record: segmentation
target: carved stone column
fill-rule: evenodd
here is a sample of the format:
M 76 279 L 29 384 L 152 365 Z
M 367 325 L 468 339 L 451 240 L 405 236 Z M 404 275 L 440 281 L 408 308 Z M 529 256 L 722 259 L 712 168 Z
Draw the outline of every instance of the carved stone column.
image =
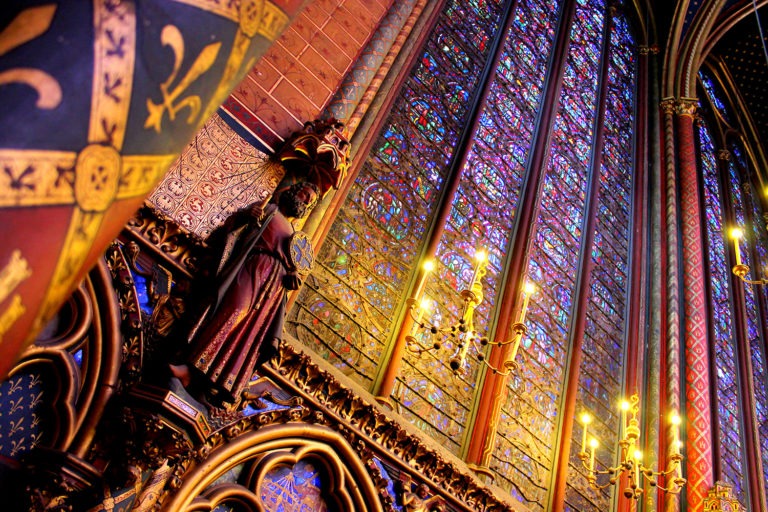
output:
M 696 160 L 696 144 L 694 134 L 694 118 L 697 108 L 697 99 L 681 98 L 675 103 L 675 126 L 679 168 L 677 173 L 680 185 L 680 230 L 682 237 L 683 282 L 685 323 L 683 332 L 686 364 L 685 378 L 686 408 L 687 474 L 688 484 L 687 493 L 688 507 L 698 509 L 713 482 L 712 457 L 710 377 L 709 372 L 709 339 L 706 289 L 705 284 L 706 274 L 701 226 L 702 210 L 699 193 L 699 181 Z
M 663 144 L 664 186 L 661 192 L 661 208 L 665 211 L 661 223 L 662 238 L 666 241 L 661 253 L 663 279 L 664 283 L 662 287 L 666 306 L 664 322 L 667 331 L 663 333 L 664 338 L 662 376 L 662 384 L 665 388 L 665 402 L 660 404 L 661 408 L 680 409 L 681 381 L 680 354 L 681 346 L 680 305 L 679 244 L 679 235 L 677 227 L 679 222 L 679 207 L 677 197 L 677 185 L 678 179 L 675 167 L 675 144 L 674 129 L 675 99 L 669 98 L 662 101 L 660 105 L 662 116 Z M 679 497 L 666 495 L 663 509 L 667 512 L 674 512 L 680 509 Z M 666 444 L 672 439 L 668 430 L 665 436 Z

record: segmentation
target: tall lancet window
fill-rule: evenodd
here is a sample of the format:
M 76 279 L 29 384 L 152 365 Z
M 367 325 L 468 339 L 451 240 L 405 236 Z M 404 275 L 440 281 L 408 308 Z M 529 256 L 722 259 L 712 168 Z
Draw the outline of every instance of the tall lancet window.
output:
M 709 286 L 712 338 L 715 344 L 713 370 L 716 387 L 715 433 L 712 438 L 717 440 L 717 478 L 733 486 L 735 494 L 745 507 L 751 505 L 750 494 L 760 493 L 759 489 L 749 489 L 750 473 L 762 482 L 768 479 L 768 406 L 766 355 L 766 287 L 744 284 L 734 277 L 731 269 L 737 262 L 736 249 L 730 233 L 734 227 L 740 228 L 745 236 L 739 244 L 738 258 L 751 269 L 747 278 L 762 279 L 768 262 L 768 239 L 761 201 L 755 188 L 756 184 L 741 138 L 733 135 L 739 131 L 717 84 L 712 77 L 702 72 L 699 77 L 703 90 L 705 121 L 701 123 L 698 131 L 700 163 L 703 175 L 708 263 L 711 275 Z M 750 444 L 752 438 L 757 444 Z
M 288 330 L 357 382 L 375 391 L 380 386 L 408 311 L 407 301 L 418 287 L 417 278 L 425 253 L 433 257 L 437 268 L 426 277 L 421 322 L 439 332 L 416 329 L 413 335 L 424 349 L 439 341 L 439 350 L 406 350 L 390 398 L 397 411 L 455 454 L 463 457 L 478 426 L 478 416 L 493 370 L 485 366 L 493 348 L 442 335 L 462 314 L 461 291 L 472 283 L 477 249 L 487 252 L 488 264 L 482 279 L 482 300 L 474 311 L 473 326 L 478 338 L 505 339 L 502 297 L 519 297 L 518 285 L 525 279 L 511 270 L 517 255 L 526 255 L 516 269 L 538 288 L 530 299 L 526 334 L 516 360 L 520 368 L 508 378 L 495 445 L 490 447 L 489 469 L 497 475 L 495 482 L 532 510 L 548 510 L 556 447 L 564 438 L 561 416 L 568 372 L 578 372 L 577 403 L 601 418 L 596 431 L 605 447 L 597 460 L 607 465 L 614 457 L 618 418 L 614 413 L 622 384 L 631 242 L 636 64 L 635 43 L 626 12 L 611 10 L 603 0 L 562 1 L 522 0 L 508 2 L 449 0 L 396 99 L 319 254 L 318 263 L 288 317 Z M 579 483 L 567 490 L 566 502 L 575 510 L 605 510 L 608 496 L 587 490 Z M 584 351 L 580 368 L 567 368 L 574 350 Z M 583 318 L 581 332 L 576 332 L 576 317 Z M 582 447 L 574 440 L 573 454 Z M 526 228 L 520 218 L 532 219 Z M 573 474 L 569 481 L 585 480 Z

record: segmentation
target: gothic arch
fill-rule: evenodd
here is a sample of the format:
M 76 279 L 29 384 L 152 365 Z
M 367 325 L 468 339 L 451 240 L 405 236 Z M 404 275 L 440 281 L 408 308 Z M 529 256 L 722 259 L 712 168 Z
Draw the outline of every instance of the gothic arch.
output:
M 174 496 L 169 498 L 163 509 L 175 511 L 210 511 L 223 502 L 235 502 L 249 510 L 261 512 L 265 510 L 260 498 L 260 490 L 268 471 L 283 466 L 291 467 L 300 461 L 311 461 L 322 472 L 324 488 L 321 494 L 331 510 L 362 511 L 378 512 L 383 510 L 376 487 L 369 474 L 365 464 L 340 434 L 326 427 L 299 423 L 289 423 L 268 426 L 252 432 L 248 432 L 225 444 L 216 448 L 203 460 L 188 470 L 182 478 L 183 483 Z M 221 482 L 221 477 L 236 469 L 239 474 L 234 482 Z

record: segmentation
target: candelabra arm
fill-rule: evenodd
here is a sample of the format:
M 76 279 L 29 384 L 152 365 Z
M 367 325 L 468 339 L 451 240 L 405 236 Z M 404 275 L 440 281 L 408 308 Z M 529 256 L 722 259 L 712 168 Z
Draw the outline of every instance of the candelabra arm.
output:
M 487 359 L 483 358 L 482 361 L 484 364 L 496 374 L 503 376 L 507 376 L 514 372 L 516 373 L 519 367 L 519 365 L 514 361 L 505 361 L 500 369 L 495 367 L 488 362 Z
M 733 274 L 737 276 L 741 281 L 747 284 L 754 285 L 764 285 L 768 284 L 768 280 L 764 279 L 754 280 L 749 279 L 746 277 L 749 273 L 750 267 L 745 264 L 737 264 L 732 269 Z
M 679 494 L 682 490 L 687 481 L 685 478 L 680 477 L 676 477 L 671 480 L 672 484 L 668 486 L 657 485 L 658 489 L 671 494 Z

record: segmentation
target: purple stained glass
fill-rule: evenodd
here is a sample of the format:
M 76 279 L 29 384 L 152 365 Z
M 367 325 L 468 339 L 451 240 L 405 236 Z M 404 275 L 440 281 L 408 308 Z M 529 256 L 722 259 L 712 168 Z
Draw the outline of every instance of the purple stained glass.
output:
M 323 480 L 319 471 L 313 463 L 306 461 L 299 461 L 292 467 L 282 465 L 268 471 L 263 480 L 260 491 L 260 498 L 266 512 L 325 512 L 329 509 L 323 497 Z
M 708 97 L 715 107 L 716 111 L 721 115 L 726 122 L 730 122 L 730 117 L 728 113 L 728 110 L 725 104 L 721 99 L 719 90 L 713 79 L 708 74 L 702 71 L 699 74 L 700 82 L 704 88 Z
M 404 142 L 404 136 L 396 131 L 393 126 L 384 131 L 382 143 L 379 149 L 379 156 L 384 162 L 393 166 L 397 166 L 399 163 L 400 153 L 404 151 L 405 147 Z
M 738 374 L 737 363 L 738 357 L 732 325 L 732 317 L 729 296 L 729 278 L 730 270 L 726 254 L 726 240 L 727 234 L 723 221 L 723 204 L 715 148 L 706 125 L 702 125 L 698 131 L 700 146 L 700 158 L 704 187 L 704 200 L 706 219 L 706 237 L 708 245 L 709 265 L 712 282 L 718 284 L 710 289 L 710 300 L 713 317 L 719 321 L 713 323 L 715 343 L 719 349 L 715 351 L 716 381 L 716 397 L 718 405 L 718 436 L 723 475 L 734 487 L 734 494 L 744 503 L 745 496 L 740 414 L 736 413 L 739 392 L 734 379 Z
M 496 1 L 479 1 L 472 5 L 463 1 L 449 0 L 409 77 L 399 91 L 383 130 L 373 145 L 375 149 L 368 157 L 318 256 L 314 272 L 308 279 L 287 319 L 287 328 L 353 378 L 366 385 L 374 378 L 379 356 L 397 334 L 398 322 L 397 307 L 405 302 L 410 280 L 418 264 L 417 257 L 430 231 L 431 212 L 437 207 L 459 136 L 465 124 L 471 97 L 478 85 L 482 64 L 488 56 L 489 45 L 500 25 L 501 6 Z M 426 360 L 401 376 L 398 395 L 413 408 L 419 400 L 441 398 L 428 408 L 428 416 L 418 424 L 428 432 L 440 432 L 443 426 L 453 425 L 460 440 L 466 421 L 466 413 L 456 413 L 458 405 L 471 403 L 466 393 L 472 385 L 446 376 L 438 381 L 450 384 L 449 389 L 424 392 L 424 366 L 431 368 L 436 362 Z M 474 226 L 469 199 L 462 211 L 452 218 L 456 225 Z M 456 274 L 449 273 L 447 282 L 461 286 Z M 458 449 L 453 440 L 440 439 L 452 450 Z M 462 248 L 458 254 L 457 265 L 463 259 Z

